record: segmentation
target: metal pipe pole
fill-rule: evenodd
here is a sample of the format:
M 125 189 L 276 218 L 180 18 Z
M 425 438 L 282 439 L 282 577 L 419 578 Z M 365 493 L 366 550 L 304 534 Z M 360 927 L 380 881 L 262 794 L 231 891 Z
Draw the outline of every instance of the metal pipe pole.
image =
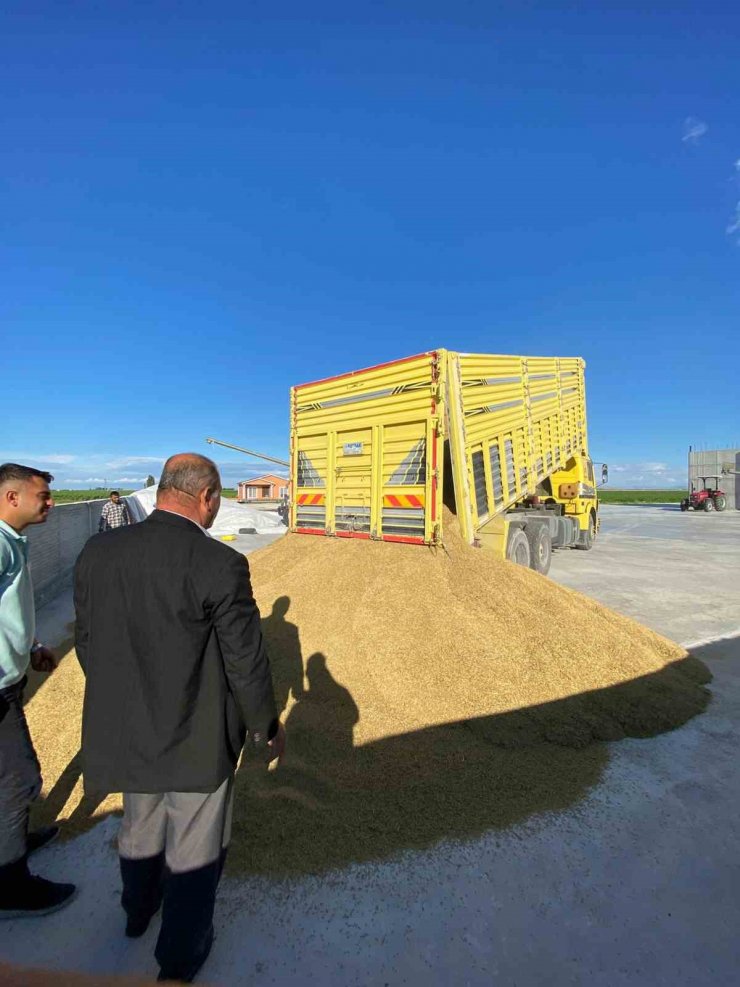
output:
M 211 444 L 215 444 L 235 450 L 257 458 L 278 464 L 285 467 L 290 467 L 290 463 L 281 459 L 263 454 L 229 443 L 211 437 L 207 437 L 206 442 Z

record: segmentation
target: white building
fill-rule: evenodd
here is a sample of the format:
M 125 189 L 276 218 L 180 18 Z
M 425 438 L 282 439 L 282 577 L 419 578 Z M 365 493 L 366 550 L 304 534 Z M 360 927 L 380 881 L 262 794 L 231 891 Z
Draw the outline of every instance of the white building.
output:
M 727 494 L 727 508 L 740 510 L 740 475 L 740 449 L 705 450 L 701 451 L 693 450 L 690 446 L 688 461 L 688 487 L 690 492 L 692 483 L 702 476 L 720 475 L 719 487 Z

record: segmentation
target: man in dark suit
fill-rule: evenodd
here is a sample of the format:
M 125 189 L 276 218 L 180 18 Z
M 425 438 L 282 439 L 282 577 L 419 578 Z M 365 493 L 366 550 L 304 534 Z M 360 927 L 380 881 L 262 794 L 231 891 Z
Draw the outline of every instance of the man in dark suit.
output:
M 285 737 L 277 716 L 269 664 L 245 557 L 206 534 L 220 507 L 221 482 L 216 465 L 208 458 L 186 452 L 166 461 L 158 489 L 156 509 L 145 522 L 91 538 L 78 559 L 75 572 L 76 650 L 86 677 L 82 735 L 83 772 L 88 792 L 124 792 L 124 816 L 118 838 L 127 936 L 141 936 L 162 904 L 162 925 L 155 952 L 161 979 L 193 980 L 212 947 L 215 895 L 229 838 L 233 775 L 247 733 L 267 762 L 281 756 Z

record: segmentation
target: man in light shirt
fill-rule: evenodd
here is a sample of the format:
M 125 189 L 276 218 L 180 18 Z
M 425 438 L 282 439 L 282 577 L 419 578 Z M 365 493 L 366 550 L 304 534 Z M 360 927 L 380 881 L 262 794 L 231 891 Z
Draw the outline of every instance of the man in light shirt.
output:
M 28 855 L 48 843 L 57 835 L 58 827 L 50 827 L 28 834 L 29 806 L 40 794 L 42 782 L 40 769 L 23 710 L 23 693 L 29 663 L 36 671 L 53 672 L 56 666 L 54 654 L 36 639 L 33 591 L 28 563 L 28 542 L 23 530 L 30 525 L 44 523 L 53 504 L 49 483 L 54 479 L 50 473 L 8 462 L 0 466 L 0 918 L 45 915 L 68 904 L 76 891 L 73 884 L 51 882 L 29 873 Z

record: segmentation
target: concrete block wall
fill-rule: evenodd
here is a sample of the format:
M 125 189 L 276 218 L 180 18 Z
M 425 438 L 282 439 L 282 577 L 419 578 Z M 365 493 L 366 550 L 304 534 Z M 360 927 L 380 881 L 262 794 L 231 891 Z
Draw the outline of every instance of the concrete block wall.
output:
M 101 513 L 105 500 L 96 500 L 55 506 L 44 524 L 33 525 L 26 529 L 29 540 L 29 559 L 37 608 L 50 600 L 70 584 L 75 561 L 89 537 L 97 532 Z
M 740 472 L 740 450 L 734 449 L 721 449 L 705 451 L 690 451 L 689 456 L 689 486 L 696 477 L 703 475 L 721 474 L 724 467 Z M 734 508 L 740 510 L 740 477 L 732 474 L 726 474 L 721 477 L 720 486 L 726 492 L 728 509 Z

